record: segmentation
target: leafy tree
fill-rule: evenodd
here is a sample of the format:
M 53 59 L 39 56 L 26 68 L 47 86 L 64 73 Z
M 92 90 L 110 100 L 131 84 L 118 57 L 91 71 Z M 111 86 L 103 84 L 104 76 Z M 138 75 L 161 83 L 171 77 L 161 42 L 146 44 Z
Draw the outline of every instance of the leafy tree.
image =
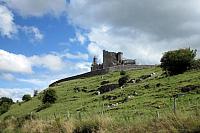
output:
M 0 106 L 4 103 L 13 104 L 14 103 L 12 99 L 10 98 L 5 97 L 1 97 L 0 100 Z
M 33 95 L 34 97 L 38 95 L 38 90 L 34 90 L 34 94 Z
M 161 68 L 169 75 L 174 75 L 182 73 L 191 68 L 191 63 L 193 62 L 196 55 L 196 50 L 190 50 L 190 48 L 184 48 L 186 49 L 182 49 L 171 51 L 166 52 L 161 59 Z
M 55 103 L 55 102 L 57 99 L 56 91 L 52 89 L 47 89 L 49 90 L 44 91 L 44 95 L 43 96 L 42 101 L 44 104 L 49 103 Z
M 29 94 L 25 94 L 22 98 L 22 100 L 26 102 L 27 101 L 31 100 L 31 95 Z
M 0 115 L 8 111 L 11 105 L 14 103 L 12 99 L 5 97 L 1 97 L 0 100 Z

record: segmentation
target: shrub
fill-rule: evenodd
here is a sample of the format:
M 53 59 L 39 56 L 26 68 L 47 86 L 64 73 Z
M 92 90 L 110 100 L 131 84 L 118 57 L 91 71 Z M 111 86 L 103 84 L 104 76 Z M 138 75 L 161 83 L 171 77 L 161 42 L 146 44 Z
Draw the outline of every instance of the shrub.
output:
M 128 76 L 124 76 L 122 77 L 118 80 L 118 82 L 119 86 L 123 86 L 124 85 L 128 82 L 129 78 Z
M 49 90 L 44 91 L 44 94 L 42 100 L 43 104 L 50 103 L 50 104 L 55 103 L 55 102 L 57 99 L 56 91 L 52 89 L 47 89 Z
M 3 103 L 0 107 L 0 115 L 7 112 L 9 110 L 10 106 L 8 103 Z
M 27 101 L 31 100 L 31 95 L 29 94 L 25 94 L 22 98 L 22 100 L 26 102 Z
M 196 59 L 198 60 L 194 60 L 191 64 L 191 68 L 197 70 L 199 70 L 200 68 L 200 59 Z
M 102 81 L 101 84 L 102 85 L 108 84 L 110 82 L 106 80 L 104 81 Z
M 191 63 L 193 62 L 196 55 L 196 50 L 190 50 L 190 48 L 184 48 L 186 49 L 182 49 L 171 51 L 166 52 L 161 59 L 161 67 L 167 74 L 168 75 L 174 75 L 182 73 L 191 68 Z
M 38 95 L 38 90 L 34 90 L 34 94 L 33 95 L 34 97 Z
M 124 70 L 120 71 L 120 75 L 126 75 L 126 71 L 122 71 Z
M 13 104 L 14 103 L 12 99 L 10 98 L 5 97 L 1 97 L 0 100 L 0 105 L 2 105 L 4 103 Z
M 13 100 L 9 98 L 5 97 L 1 97 L 0 100 L 0 115 L 7 112 L 12 104 L 13 104 Z

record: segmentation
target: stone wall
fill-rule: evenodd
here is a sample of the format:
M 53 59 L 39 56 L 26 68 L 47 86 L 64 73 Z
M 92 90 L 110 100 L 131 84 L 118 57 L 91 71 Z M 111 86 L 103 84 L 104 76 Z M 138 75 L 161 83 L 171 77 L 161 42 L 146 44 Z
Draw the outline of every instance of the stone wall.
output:
M 121 65 L 115 66 L 108 68 L 109 69 L 107 71 L 111 72 L 116 71 L 123 71 L 121 70 L 125 71 L 130 70 L 134 70 L 135 68 L 135 70 L 139 69 L 148 68 L 155 67 L 155 65 L 139 65 L 130 64 L 126 65 Z
M 50 84 L 49 87 L 51 87 L 55 86 L 59 83 L 72 80 L 76 79 L 87 78 L 85 77 L 90 77 L 98 75 L 103 75 L 109 72 L 107 71 L 109 70 L 101 69 L 103 70 L 98 70 L 89 72 L 74 76 L 62 79 L 61 79 Z
M 98 75 L 103 75 L 108 73 L 109 72 L 119 71 L 134 70 L 140 69 L 147 68 L 155 67 L 155 65 L 117 65 L 119 66 L 110 67 L 106 69 L 98 70 L 89 72 L 74 76 L 62 79 L 55 82 L 49 85 L 49 87 L 51 87 L 55 86 L 59 83 L 72 80 L 76 79 L 87 78 L 85 77 L 90 77 Z

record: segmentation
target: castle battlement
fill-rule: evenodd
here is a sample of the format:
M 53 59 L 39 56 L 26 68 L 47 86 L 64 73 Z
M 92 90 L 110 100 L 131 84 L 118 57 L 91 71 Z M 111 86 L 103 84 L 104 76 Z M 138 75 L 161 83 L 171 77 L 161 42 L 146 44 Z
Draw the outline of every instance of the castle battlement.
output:
M 123 53 L 121 52 L 116 53 L 114 52 L 109 52 L 104 50 L 103 53 L 103 62 L 102 64 L 98 64 L 97 62 L 97 58 L 95 57 L 94 56 L 93 61 L 91 67 L 91 71 L 89 72 L 74 76 L 61 79 L 50 84 L 49 87 L 52 87 L 58 85 L 63 82 L 76 79 L 83 79 L 89 77 L 91 77 L 97 75 L 103 75 L 109 72 L 118 71 L 134 70 L 153 67 L 156 65 L 136 65 L 136 61 L 131 59 L 123 59 Z
M 98 64 L 97 62 L 97 58 L 95 57 L 93 58 L 93 62 L 91 66 L 91 71 L 93 71 L 105 69 L 111 69 L 109 68 L 125 65 L 136 65 L 136 61 L 132 59 L 123 59 L 123 53 L 121 52 L 115 53 L 117 52 L 111 52 L 104 50 L 103 51 L 103 62 L 102 64 Z

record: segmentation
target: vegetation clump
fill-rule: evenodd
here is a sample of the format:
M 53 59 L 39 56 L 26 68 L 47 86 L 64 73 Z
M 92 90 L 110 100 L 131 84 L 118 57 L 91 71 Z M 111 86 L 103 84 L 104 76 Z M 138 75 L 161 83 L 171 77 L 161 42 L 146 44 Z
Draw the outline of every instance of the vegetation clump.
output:
M 102 81 L 101 84 L 102 85 L 108 84 L 110 82 L 106 80 L 104 81 Z
M 120 71 L 120 75 L 126 75 L 126 71 L 122 71 L 124 70 Z
M 22 100 L 26 102 L 30 100 L 31 100 L 31 95 L 29 94 L 25 94 L 22 98 Z
M 44 91 L 44 95 L 42 99 L 43 104 L 50 103 L 50 104 L 55 103 L 55 102 L 57 99 L 56 91 L 52 89 L 47 89 L 49 90 Z
M 1 97 L 0 100 L 0 115 L 8 111 L 11 105 L 14 103 L 12 99 L 5 97 Z
M 128 82 L 129 78 L 129 76 L 125 75 L 127 76 L 124 76 L 120 78 L 119 77 L 118 83 L 120 87 L 124 85 Z
M 191 69 L 198 70 L 200 70 L 200 59 L 196 59 L 198 60 L 194 60 L 191 64 Z
M 171 51 L 169 51 L 165 53 L 164 54 L 160 61 L 161 61 L 161 67 L 167 74 L 168 75 L 173 75 L 180 74 L 184 72 L 189 69 L 191 69 L 191 65 L 193 61 L 194 62 L 196 55 L 196 50 L 192 50 L 189 48 L 184 48 L 186 49 L 182 49 Z

